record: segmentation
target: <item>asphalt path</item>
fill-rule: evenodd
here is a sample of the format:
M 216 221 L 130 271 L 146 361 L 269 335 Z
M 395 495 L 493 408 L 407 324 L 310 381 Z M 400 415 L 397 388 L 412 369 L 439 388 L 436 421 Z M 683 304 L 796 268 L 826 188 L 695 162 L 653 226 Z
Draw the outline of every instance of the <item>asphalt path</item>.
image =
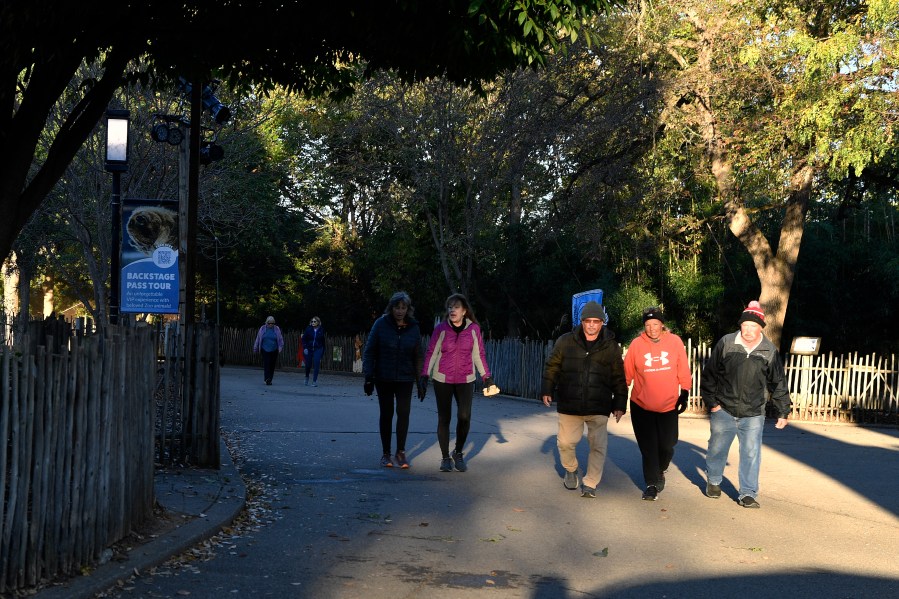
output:
M 378 401 L 363 395 L 361 377 L 322 374 L 318 387 L 304 387 L 301 373 L 278 371 L 271 386 L 265 386 L 259 369 L 225 367 L 221 375 L 222 428 L 257 509 L 265 513 L 258 524 L 208 546 L 206 557 L 140 577 L 108 597 L 428 598 L 470 598 L 717 597 L 878 598 L 899 596 L 899 433 L 896 429 L 795 423 L 780 431 L 766 424 L 758 511 L 736 504 L 736 442 L 726 470 L 721 500 L 705 498 L 704 458 L 708 437 L 708 419 L 699 416 L 680 419 L 680 438 L 665 489 L 657 502 L 641 501 L 642 481 L 639 454 L 628 417 L 611 424 L 606 469 L 594 500 L 565 489 L 555 443 L 557 413 L 536 400 L 476 396 L 466 453 L 469 472 L 439 473 L 440 452 L 436 442 L 436 410 L 432 390 L 423 403 L 414 400 L 407 451 L 410 470 L 379 468 Z M 586 464 L 586 441 L 581 442 L 579 459 Z

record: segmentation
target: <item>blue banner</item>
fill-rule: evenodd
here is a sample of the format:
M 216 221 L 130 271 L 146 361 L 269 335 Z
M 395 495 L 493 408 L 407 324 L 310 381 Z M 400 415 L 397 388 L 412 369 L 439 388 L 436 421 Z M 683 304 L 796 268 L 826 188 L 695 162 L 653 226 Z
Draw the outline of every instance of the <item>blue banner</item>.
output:
M 122 245 L 120 291 L 120 313 L 179 314 L 179 277 L 178 258 L 179 236 L 177 202 L 161 200 L 124 200 L 122 207 Z

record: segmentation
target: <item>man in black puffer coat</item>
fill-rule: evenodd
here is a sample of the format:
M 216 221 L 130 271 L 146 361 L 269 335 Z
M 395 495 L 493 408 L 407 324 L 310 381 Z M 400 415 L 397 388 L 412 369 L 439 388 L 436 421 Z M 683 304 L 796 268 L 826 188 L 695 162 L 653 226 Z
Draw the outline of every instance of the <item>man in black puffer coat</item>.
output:
M 607 446 L 607 426 L 610 415 L 614 415 L 617 423 L 626 411 L 628 394 L 623 365 L 622 352 L 613 332 L 604 327 L 607 317 L 603 307 L 594 300 L 583 305 L 580 316 L 581 325 L 558 339 L 544 369 L 541 394 L 544 403 L 548 408 L 555 399 L 559 418 L 559 429 L 557 440 L 561 463 L 566 472 L 563 483 L 568 490 L 578 489 L 578 463 L 575 448 L 582 438 L 585 423 L 590 450 L 587 468 L 582 481 L 582 497 L 595 498 L 595 490 L 602 476 Z

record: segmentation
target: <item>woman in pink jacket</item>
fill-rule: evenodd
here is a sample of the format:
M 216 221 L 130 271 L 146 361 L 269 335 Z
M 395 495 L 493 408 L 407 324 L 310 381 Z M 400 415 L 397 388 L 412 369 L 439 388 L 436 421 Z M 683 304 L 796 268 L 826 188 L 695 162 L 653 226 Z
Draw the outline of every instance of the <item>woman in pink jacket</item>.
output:
M 426 353 L 419 389 L 426 389 L 429 376 L 433 380 L 438 412 L 438 441 L 442 454 L 440 471 L 449 472 L 454 469 L 460 472 L 466 471 L 463 450 L 470 428 L 473 395 L 476 372 L 481 375 L 485 388 L 492 386 L 493 382 L 487 362 L 483 339 L 479 325 L 466 297 L 460 294 L 452 294 L 445 302 L 447 316 L 434 330 Z M 455 447 L 451 457 L 449 451 L 449 429 L 452 416 L 452 403 L 455 397 L 457 408 L 457 421 Z

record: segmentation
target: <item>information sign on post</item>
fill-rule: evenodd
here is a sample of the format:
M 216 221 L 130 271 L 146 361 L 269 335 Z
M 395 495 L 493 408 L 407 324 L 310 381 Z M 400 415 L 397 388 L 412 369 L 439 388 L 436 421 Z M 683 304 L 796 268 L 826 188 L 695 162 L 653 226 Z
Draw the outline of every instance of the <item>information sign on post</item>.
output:
M 178 258 L 179 236 L 177 202 L 158 200 L 129 200 L 123 203 L 122 220 L 121 313 L 179 314 L 179 279 Z
M 821 337 L 794 337 L 791 345 L 790 354 L 806 356 L 817 356 L 820 350 Z

